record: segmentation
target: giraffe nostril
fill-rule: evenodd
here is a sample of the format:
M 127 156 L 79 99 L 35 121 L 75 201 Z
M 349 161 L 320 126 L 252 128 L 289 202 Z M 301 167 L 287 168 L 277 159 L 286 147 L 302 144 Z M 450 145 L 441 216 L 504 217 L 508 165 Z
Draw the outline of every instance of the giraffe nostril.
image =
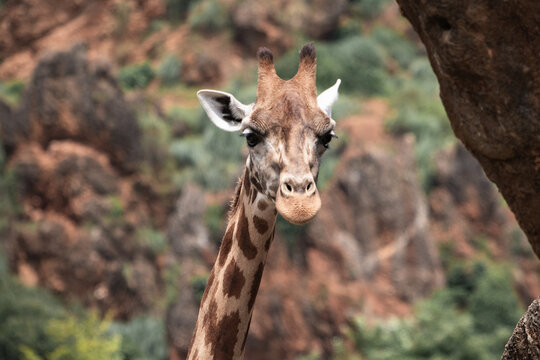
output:
M 310 190 L 312 186 L 312 182 L 309 182 L 309 183 L 306 188 L 307 192 L 308 191 Z
M 287 183 L 285 183 L 286 187 L 286 189 L 290 192 L 292 192 L 292 187 Z

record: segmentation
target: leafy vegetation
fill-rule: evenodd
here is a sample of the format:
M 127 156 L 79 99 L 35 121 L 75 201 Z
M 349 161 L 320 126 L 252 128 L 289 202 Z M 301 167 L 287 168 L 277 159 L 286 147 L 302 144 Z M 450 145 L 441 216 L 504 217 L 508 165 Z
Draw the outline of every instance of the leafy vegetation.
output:
M 157 70 L 157 76 L 160 80 L 162 85 L 166 86 L 170 86 L 178 82 L 180 79 L 181 70 L 182 68 L 180 59 L 176 56 L 172 55 L 167 55 L 159 66 Z
M 396 80 L 395 89 L 390 100 L 395 112 L 387 121 L 387 128 L 396 134 L 413 133 L 416 138 L 416 158 L 421 179 L 425 189 L 429 191 L 433 182 L 434 168 L 433 157 L 437 150 L 455 143 L 454 137 L 443 107 L 438 96 L 438 85 L 427 59 L 417 59 L 409 64 L 408 72 Z
M 379 46 L 370 37 L 355 35 L 335 42 L 317 44 L 318 57 L 325 60 L 318 63 L 317 84 L 321 89 L 331 87 L 338 78 L 342 78 L 341 90 L 345 92 L 352 92 L 367 96 L 381 95 L 387 93 L 388 79 L 384 67 L 383 54 Z M 276 64 L 276 70 L 281 77 L 292 78 L 296 72 L 298 65 L 298 55 L 297 50 L 293 50 L 278 60 Z
M 229 27 L 229 16 L 221 1 L 215 0 L 201 0 L 192 5 L 188 20 L 191 27 L 197 30 L 201 31 L 214 32 Z
M 0 359 L 18 359 L 20 355 L 20 348 L 24 346 L 32 349 L 37 356 L 44 356 L 54 350 L 56 344 L 48 335 L 46 327 L 49 320 L 62 317 L 65 313 L 60 303 L 48 293 L 41 289 L 32 289 L 21 284 L 7 272 L 7 267 L 3 265 L 0 274 L 0 319 Z M 5 262 L 3 256 L 1 256 L 3 264 Z
M 20 81 L 11 81 L 9 82 L 0 82 L 0 98 L 7 102 L 7 103 L 13 106 L 18 104 L 22 96 L 24 89 L 24 83 Z
M 162 320 L 149 316 L 137 317 L 125 323 L 113 322 L 108 329 L 108 333 L 114 336 L 120 336 L 122 340 L 120 348 L 120 352 L 123 360 L 163 360 L 168 359 L 167 349 L 165 337 L 165 328 Z
M 127 66 L 121 69 L 118 75 L 119 81 L 122 87 L 128 90 L 139 88 L 145 88 L 155 76 L 155 72 L 149 64 L 150 63 L 145 62 L 145 63 Z
M 6 168 L 6 156 L 1 143 L 0 144 L 0 237 L 3 231 L 7 231 L 12 217 L 14 216 L 19 212 L 20 208 L 17 196 L 17 185 L 14 173 Z
M 417 305 L 414 318 L 406 319 L 396 319 L 378 323 L 373 326 L 369 325 L 360 317 L 355 319 L 348 335 L 353 345 L 353 351 L 348 350 L 339 340 L 335 345 L 335 359 L 363 359 L 376 360 L 405 359 L 410 360 L 433 359 L 463 360 L 470 359 L 491 359 L 499 357 L 522 311 L 512 286 L 509 272 L 504 266 L 496 265 L 484 260 L 477 260 L 471 262 L 455 263 L 449 272 L 447 287 L 434 293 L 431 297 Z
M 0 358 L 8 360 L 16 359 L 27 360 L 99 360 L 103 359 L 118 360 L 167 360 L 166 346 L 163 321 L 150 316 L 135 318 L 126 323 L 112 323 L 108 317 L 102 319 L 95 313 L 82 310 L 74 310 L 59 301 L 43 289 L 26 287 L 8 272 L 6 260 L 0 250 L 0 319 Z
M 174 22 L 178 22 L 186 18 L 189 10 L 193 3 L 199 0 L 166 0 L 167 15 L 170 20 Z
M 139 246 L 149 249 L 152 254 L 157 255 L 162 253 L 166 250 L 167 246 L 167 240 L 164 234 L 160 231 L 156 229 L 149 227 L 141 227 L 136 230 L 135 238 Z
M 100 319 L 93 313 L 77 317 L 73 315 L 62 318 L 49 320 L 45 328 L 45 334 L 55 344 L 54 349 L 43 356 L 38 355 L 38 353 L 31 348 L 26 346 L 21 347 L 21 351 L 25 360 L 68 360 L 72 359 L 85 360 L 96 360 L 101 359 L 122 360 L 120 349 L 122 338 L 118 335 L 111 335 L 107 333 L 110 325 L 109 321 Z

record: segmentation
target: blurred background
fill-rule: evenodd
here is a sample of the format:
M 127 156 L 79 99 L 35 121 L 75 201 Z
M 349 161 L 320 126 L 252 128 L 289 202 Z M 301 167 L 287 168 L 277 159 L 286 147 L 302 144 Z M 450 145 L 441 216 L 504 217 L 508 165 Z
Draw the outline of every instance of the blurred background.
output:
M 318 217 L 306 226 L 293 226 L 279 219 L 246 345 L 246 359 L 497 359 L 525 307 L 540 294 L 540 266 L 507 206 L 475 160 L 455 139 L 438 96 L 438 85 L 421 44 L 393 1 L 377 0 L 147 0 L 0 0 L 0 359 L 94 359 L 157 360 L 185 358 L 202 294 L 223 233 L 229 201 L 247 155 L 243 139 L 215 128 L 199 106 L 195 94 L 200 87 L 228 91 L 247 104 L 256 98 L 256 49 L 263 45 L 273 50 L 279 76 L 289 79 L 296 71 L 300 46 L 314 40 L 318 56 L 318 85 L 321 91 L 342 78 L 341 94 L 333 112 L 339 137 L 324 156 L 319 181 L 323 205 Z

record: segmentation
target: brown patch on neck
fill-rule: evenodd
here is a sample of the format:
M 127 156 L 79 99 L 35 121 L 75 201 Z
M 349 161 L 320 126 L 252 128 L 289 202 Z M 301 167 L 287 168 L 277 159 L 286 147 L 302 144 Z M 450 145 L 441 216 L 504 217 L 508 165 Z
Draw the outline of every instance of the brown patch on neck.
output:
M 257 206 L 260 211 L 264 211 L 268 206 L 268 203 L 264 200 L 262 199 L 258 201 Z
M 258 252 L 256 246 L 252 243 L 249 232 L 249 225 L 247 217 L 245 215 L 245 211 L 243 207 L 241 207 L 241 213 L 239 214 L 237 230 L 236 237 L 240 248 L 245 257 L 249 260 L 254 259 Z
M 218 262 L 220 266 L 224 266 L 226 260 L 230 252 L 232 247 L 233 239 L 234 224 L 229 224 L 229 225 L 225 234 L 223 238 L 219 254 Z
M 222 286 L 224 295 L 231 297 L 240 298 L 241 292 L 243 288 L 246 281 L 241 269 L 237 266 L 236 262 L 233 258 L 226 269 L 224 274 Z
M 228 360 L 233 359 L 235 346 L 238 340 L 238 334 L 241 321 L 239 311 L 235 311 L 224 316 L 218 321 L 217 316 L 217 304 L 216 300 L 212 300 L 204 319 L 206 330 L 205 342 L 207 346 L 210 346 L 210 352 L 214 360 Z
M 261 234 L 261 235 L 267 232 L 269 227 L 268 223 L 266 220 L 255 215 L 254 215 L 253 219 L 254 225 L 259 234 Z

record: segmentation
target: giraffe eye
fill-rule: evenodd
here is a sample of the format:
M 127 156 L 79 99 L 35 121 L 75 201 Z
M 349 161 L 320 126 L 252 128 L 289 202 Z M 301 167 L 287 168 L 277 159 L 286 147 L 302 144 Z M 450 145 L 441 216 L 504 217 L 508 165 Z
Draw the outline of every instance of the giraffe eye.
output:
M 246 135 L 246 140 L 247 144 L 249 147 L 253 147 L 257 145 L 261 140 L 260 136 L 254 133 L 250 133 Z
M 331 143 L 332 138 L 337 137 L 333 131 L 330 131 L 319 137 L 318 141 L 324 148 L 328 148 L 329 146 L 330 141 Z
M 247 128 L 239 135 L 246 138 L 247 145 L 250 147 L 254 147 L 259 143 L 260 143 L 262 139 L 262 137 L 263 136 L 249 128 Z

